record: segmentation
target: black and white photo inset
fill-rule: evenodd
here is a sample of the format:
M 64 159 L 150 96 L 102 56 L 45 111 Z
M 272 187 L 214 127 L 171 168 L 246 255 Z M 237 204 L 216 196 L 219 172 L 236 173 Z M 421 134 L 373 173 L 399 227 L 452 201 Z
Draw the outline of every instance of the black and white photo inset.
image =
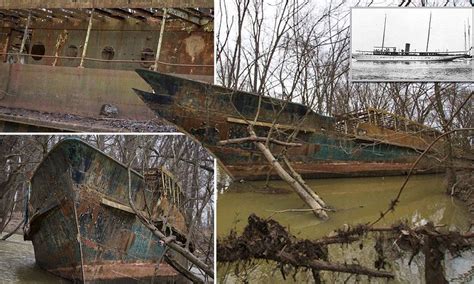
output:
M 474 82 L 474 62 L 472 58 L 474 53 L 473 46 L 474 39 L 472 30 L 474 9 L 470 8 L 351 8 L 351 61 L 350 76 L 352 82 Z

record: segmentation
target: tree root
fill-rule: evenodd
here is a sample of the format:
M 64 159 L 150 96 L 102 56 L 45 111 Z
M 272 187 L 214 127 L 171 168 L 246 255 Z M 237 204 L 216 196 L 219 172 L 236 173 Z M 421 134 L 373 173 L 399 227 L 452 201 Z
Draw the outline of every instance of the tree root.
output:
M 382 270 L 387 263 L 382 236 L 395 240 L 398 247 L 403 250 L 411 253 L 411 260 L 420 252 L 424 253 L 426 261 L 425 266 L 430 273 L 424 277 L 431 282 L 435 278 L 444 279 L 443 270 L 440 266 L 446 249 L 455 257 L 463 251 L 473 247 L 474 234 L 470 233 L 462 234 L 458 232 L 443 232 L 439 230 L 444 225 L 436 226 L 431 223 L 412 228 L 406 223 L 395 224 L 390 227 L 374 228 L 365 223 L 351 227 L 346 225 L 341 229 L 337 230 L 330 236 L 315 240 L 299 239 L 289 233 L 284 227 L 274 220 L 270 219 L 264 220 L 252 214 L 248 219 L 248 224 L 240 237 L 234 231 L 225 238 L 217 241 L 217 261 L 222 262 L 229 262 L 250 261 L 254 259 L 269 260 L 277 262 L 279 266 L 288 265 L 296 269 L 301 268 L 310 269 L 314 272 L 323 271 L 329 271 L 363 275 L 371 277 L 394 278 L 394 274 Z M 374 264 L 375 269 L 355 264 L 332 263 L 327 261 L 328 256 L 327 245 L 332 244 L 343 244 L 357 241 L 370 232 L 382 232 L 389 235 L 380 235 L 376 242 L 375 249 L 378 257 Z
M 354 264 L 331 263 L 327 261 L 327 250 L 325 241 L 298 240 L 296 237 L 288 233 L 285 228 L 273 220 L 264 220 L 252 214 L 248 219 L 248 223 L 242 235 L 238 237 L 235 232 L 231 233 L 226 239 L 218 241 L 217 246 L 218 255 L 216 259 L 220 262 L 232 262 L 245 260 L 258 259 L 272 260 L 282 264 L 288 264 L 295 268 L 303 267 L 319 271 L 323 270 L 330 271 L 364 275 L 375 277 L 389 278 L 393 278 L 393 274 L 385 271 L 381 271 Z M 335 238 L 328 238 L 328 242 L 343 242 L 342 238 L 337 237 Z M 352 241 L 349 236 L 348 241 Z

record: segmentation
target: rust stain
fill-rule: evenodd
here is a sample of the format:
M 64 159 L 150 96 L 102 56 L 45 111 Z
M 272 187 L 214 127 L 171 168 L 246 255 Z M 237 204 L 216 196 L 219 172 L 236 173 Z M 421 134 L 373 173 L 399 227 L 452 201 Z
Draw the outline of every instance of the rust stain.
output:
M 289 103 L 273 98 L 263 97 L 258 122 L 253 126 L 258 136 L 266 137 L 269 129 L 273 125 L 274 113 L 280 113 L 275 124 L 280 130 L 274 138 L 285 141 L 293 131 L 297 129 L 296 141 L 304 145 L 300 147 L 294 147 L 288 150 L 288 157 L 295 168 L 300 170 L 304 177 L 324 176 L 329 177 L 356 176 L 402 175 L 407 172 L 418 155 L 418 151 L 427 147 L 436 137 L 436 131 L 396 117 L 387 113 L 380 113 L 374 110 L 370 111 L 368 116 L 372 121 L 363 116 L 365 112 L 360 116 L 330 117 L 318 114 L 301 104 Z M 230 89 L 145 70 L 136 70 L 153 89 L 154 93 L 135 90 L 141 99 L 159 116 L 174 124 L 181 130 L 189 134 L 199 141 L 217 157 L 228 173 L 235 178 L 250 179 L 265 179 L 269 171 L 268 163 L 251 142 L 219 146 L 218 141 L 248 136 L 246 119 L 253 122 L 259 103 L 259 95 Z M 427 159 L 417 167 L 419 173 L 440 171 L 439 162 L 433 159 Z M 381 124 L 374 121 L 377 117 L 390 118 L 395 122 Z M 282 151 L 283 147 L 271 144 L 270 149 L 276 156 Z M 350 129 L 341 123 L 350 120 Z M 405 128 L 401 130 L 399 121 L 403 121 Z
M 156 236 L 142 224 L 133 211 L 123 209 L 128 206 L 128 172 L 126 167 L 96 149 L 77 139 L 66 139 L 57 144 L 39 165 L 31 180 L 32 187 L 30 206 L 33 216 L 29 223 L 29 228 L 24 237 L 32 240 L 35 251 L 35 259 L 39 266 L 62 277 L 78 280 L 125 279 L 138 279 L 142 278 L 176 276 L 177 272 L 161 262 L 166 249 Z M 132 197 L 138 209 L 143 210 L 149 206 L 153 206 L 152 202 L 166 201 L 163 188 L 156 186 L 145 191 L 145 179 L 133 170 L 132 175 Z M 168 202 L 168 208 L 172 209 L 172 225 L 176 220 L 178 228 L 170 226 L 176 236 L 182 241 L 186 241 L 185 236 L 180 233 L 179 229 L 185 231 L 184 218 L 181 212 L 174 210 L 174 204 Z M 120 205 L 114 206 L 107 206 L 102 203 L 103 197 Z M 164 173 L 156 172 L 163 179 Z
M 197 35 L 193 35 L 188 37 L 184 40 L 186 47 L 186 52 L 191 58 L 191 62 L 195 62 L 197 55 L 198 55 L 204 51 L 205 47 L 205 41 L 202 36 Z

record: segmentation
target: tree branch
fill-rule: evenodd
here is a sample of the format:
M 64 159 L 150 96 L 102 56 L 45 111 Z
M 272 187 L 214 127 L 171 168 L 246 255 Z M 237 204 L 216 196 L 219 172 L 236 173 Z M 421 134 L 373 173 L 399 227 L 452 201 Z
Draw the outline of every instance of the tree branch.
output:
M 149 220 L 137 209 L 132 199 L 131 182 L 131 166 L 133 158 L 128 167 L 128 197 L 130 205 L 136 215 L 143 224 L 157 237 L 161 240 L 171 249 L 175 251 L 183 256 L 192 263 L 196 265 L 200 269 L 206 273 L 209 277 L 214 278 L 214 273 L 212 269 L 189 251 L 179 245 L 175 238 L 168 237 L 164 234 Z
M 248 137 L 240 138 L 238 138 L 219 141 L 218 145 L 224 146 L 222 145 L 234 144 L 238 144 L 250 142 L 263 142 L 263 143 L 267 142 L 267 140 L 271 143 L 283 146 L 290 147 L 300 147 L 303 145 L 300 143 L 296 143 L 286 142 L 278 140 L 271 138 L 252 136 Z

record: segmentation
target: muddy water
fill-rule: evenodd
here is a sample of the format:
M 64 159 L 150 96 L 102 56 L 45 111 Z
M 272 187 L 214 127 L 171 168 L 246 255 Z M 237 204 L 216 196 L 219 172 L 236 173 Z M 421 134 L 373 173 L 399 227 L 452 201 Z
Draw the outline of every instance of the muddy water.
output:
M 271 216 L 282 224 L 288 227 L 291 233 L 299 237 L 313 239 L 325 235 L 345 224 L 354 224 L 370 222 L 376 218 L 396 195 L 404 179 L 403 177 L 387 177 L 383 178 L 368 178 L 308 180 L 308 184 L 325 200 L 327 204 L 337 209 L 337 212 L 330 213 L 330 220 L 322 223 L 309 212 L 296 212 L 274 213 L 277 211 L 306 208 L 301 200 L 282 182 L 271 182 L 271 189 L 265 189 L 265 182 L 234 183 L 227 191 L 218 195 L 217 210 L 217 232 L 219 237 L 226 235 L 231 229 L 242 230 L 246 223 L 246 216 L 255 212 L 258 216 L 265 217 Z M 407 220 L 412 223 L 416 223 L 423 219 L 431 220 L 436 224 L 445 224 L 450 228 L 463 230 L 468 230 L 470 223 L 470 217 L 468 212 L 461 202 L 453 199 L 444 194 L 441 175 L 414 176 L 409 182 L 394 213 L 390 213 L 378 226 L 390 225 L 398 220 Z M 274 270 L 270 265 L 257 262 L 253 269 L 251 279 L 264 283 L 273 283 L 282 281 L 279 272 Z M 221 276 L 235 268 L 220 265 L 218 271 Z M 296 282 L 308 280 L 306 275 L 298 275 Z M 234 277 L 225 279 L 235 281 Z
M 23 241 L 23 236 L 15 234 L 6 241 L 0 241 L 0 283 L 69 283 L 69 282 L 48 273 L 35 265 L 35 261 L 33 247 L 31 241 Z

